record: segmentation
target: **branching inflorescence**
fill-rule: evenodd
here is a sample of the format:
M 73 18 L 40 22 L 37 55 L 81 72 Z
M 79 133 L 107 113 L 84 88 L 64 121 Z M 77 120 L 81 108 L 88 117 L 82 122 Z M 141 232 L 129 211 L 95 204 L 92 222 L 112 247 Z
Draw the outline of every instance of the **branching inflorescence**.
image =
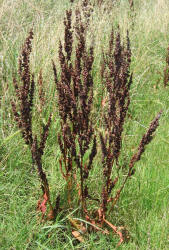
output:
M 126 46 L 122 45 L 119 30 L 115 36 L 113 29 L 112 31 L 109 43 L 109 49 L 107 53 L 103 53 L 103 60 L 101 68 L 101 75 L 103 83 L 107 90 L 108 100 L 108 106 L 106 110 L 104 110 L 104 126 L 105 128 L 104 133 L 100 133 L 100 139 L 102 155 L 103 176 L 102 197 L 99 210 L 98 208 L 99 220 L 101 223 L 105 222 L 109 224 L 105 218 L 106 218 L 108 204 L 111 203 L 111 207 L 112 209 L 118 200 L 123 189 L 129 177 L 134 174 L 134 164 L 139 161 L 146 145 L 149 144 L 153 137 L 154 132 L 159 124 L 159 119 L 161 114 L 161 110 L 152 122 L 146 134 L 142 138 L 137 151 L 131 158 L 128 168 L 128 173 L 122 182 L 123 178 L 119 173 L 123 166 L 119 164 L 119 157 L 122 150 L 122 134 L 125 121 L 130 102 L 130 87 L 132 83 L 132 75 L 130 71 L 131 54 L 129 37 L 127 31 L 127 42 Z M 111 193 L 120 179 L 122 181 L 121 187 L 115 191 L 114 197 L 111 197 Z M 120 238 L 119 245 L 123 241 L 122 237 L 118 231 Z M 105 105 L 105 101 L 103 101 L 101 105 Z M 113 229 L 117 232 L 116 228 Z
M 76 175 L 78 170 L 80 173 L 80 183 L 79 194 L 82 205 L 82 210 L 83 212 L 86 208 L 85 200 L 88 195 L 88 189 L 85 180 L 89 177 L 89 172 L 92 166 L 93 160 L 96 154 L 96 138 L 94 134 L 93 126 L 91 116 L 91 110 L 93 99 L 93 79 L 91 73 L 94 58 L 93 55 L 93 46 L 87 52 L 85 32 L 86 27 L 83 23 L 80 16 L 80 13 L 77 9 L 76 14 L 76 27 L 75 29 L 77 41 L 75 52 L 75 58 L 73 64 L 71 56 L 72 52 L 73 34 L 71 26 L 71 11 L 67 11 L 64 23 L 65 27 L 65 35 L 64 50 L 60 41 L 59 52 L 59 58 L 61 70 L 61 79 L 57 80 L 56 66 L 53 61 L 53 67 L 55 78 L 55 82 L 57 87 L 59 112 L 61 120 L 61 132 L 58 136 L 58 141 L 62 154 L 62 158 L 60 161 L 60 167 L 64 177 L 65 177 L 68 182 L 68 189 L 71 191 L 72 180 L 77 181 Z M 84 159 L 85 153 L 89 151 L 90 145 L 92 142 L 92 148 L 89 157 L 88 163 L 84 163 Z M 65 173 L 61 167 L 64 163 Z M 69 204 L 70 202 L 70 196 L 69 198 Z
M 14 116 L 16 123 L 17 121 L 18 126 L 21 130 L 22 136 L 28 146 L 29 145 L 31 151 L 33 163 L 37 166 L 38 173 L 41 181 L 43 194 L 46 200 L 50 204 L 51 210 L 52 208 L 50 201 L 49 191 L 49 187 L 45 172 L 42 167 L 42 159 L 49 130 L 51 121 L 51 114 L 49 117 L 46 125 L 43 125 L 42 132 L 40 136 L 40 142 L 38 143 L 37 135 L 34 135 L 32 130 L 33 124 L 33 119 L 32 115 L 33 111 L 33 102 L 34 98 L 35 86 L 34 76 L 31 72 L 30 67 L 30 54 L 32 49 L 31 42 L 33 38 L 33 31 L 31 30 L 24 44 L 19 60 L 19 69 L 18 73 L 19 77 L 18 81 L 14 76 L 13 82 L 15 89 L 17 101 L 11 101 Z M 41 112 L 44 104 L 43 85 L 42 74 L 40 72 L 39 81 L 39 95 L 41 106 Z M 21 86 L 19 82 L 23 83 Z
M 136 152 L 131 158 L 127 167 L 125 176 L 119 174 L 123 167 L 119 159 L 122 149 L 122 142 L 124 126 L 130 102 L 130 87 L 132 83 L 132 73 L 130 73 L 131 53 L 129 35 L 127 31 L 126 44 L 122 44 L 119 27 L 116 33 L 112 30 L 107 51 L 103 53 L 103 58 L 101 66 L 101 78 L 107 101 L 102 100 L 103 120 L 102 127 L 99 128 L 99 135 L 92 118 L 94 83 L 92 72 L 94 57 L 94 47 L 87 48 L 86 40 L 90 14 L 84 14 L 85 20 L 83 20 L 80 10 L 76 9 L 76 22 L 74 26 L 72 24 L 72 10 L 66 11 L 66 16 L 64 20 L 64 26 L 65 30 L 64 43 L 59 42 L 59 55 L 60 73 L 59 75 L 54 61 L 52 61 L 53 70 L 57 93 L 57 103 L 60 119 L 60 131 L 57 135 L 57 139 L 61 154 L 59 161 L 60 169 L 61 173 L 67 184 L 68 204 L 72 209 L 77 198 L 81 206 L 81 214 L 94 228 L 98 230 L 98 226 L 102 227 L 104 223 L 108 224 L 120 237 L 119 246 L 123 241 L 123 235 L 107 220 L 108 208 L 113 208 L 119 199 L 121 193 L 127 181 L 135 172 L 134 166 L 136 162 L 140 160 L 146 146 L 152 139 L 155 131 L 159 124 L 160 112 L 151 123 L 148 130 L 143 136 Z M 32 49 L 31 42 L 33 38 L 33 31 L 31 30 L 24 44 L 19 61 L 19 66 L 18 79 L 13 78 L 13 82 L 16 94 L 16 100 L 11 101 L 15 120 L 20 129 L 26 144 L 30 147 L 33 163 L 36 164 L 42 187 L 44 200 L 38 203 L 38 207 L 44 216 L 46 211 L 46 203 L 48 203 L 50 208 L 48 219 L 55 219 L 57 210 L 59 206 L 60 194 L 56 198 L 55 209 L 51 204 L 49 188 L 47 178 L 42 166 L 42 160 L 51 122 L 51 114 L 45 126 L 43 124 L 39 137 L 33 130 L 33 112 L 35 93 L 35 85 L 34 76 L 31 72 L 30 67 L 30 54 Z M 102 172 L 102 183 L 100 199 L 97 198 L 90 194 L 89 187 L 90 172 L 94 165 L 95 156 L 101 147 L 102 158 L 100 171 Z M 39 113 L 41 118 L 45 105 L 45 95 L 43 87 L 43 81 L 41 70 L 38 79 L 40 104 Z M 88 200 L 98 201 L 95 211 L 90 211 Z M 83 1 L 83 6 L 86 10 L 89 1 Z M 117 183 L 120 188 L 115 188 Z M 99 136 L 99 142 L 97 142 L 97 136 Z
M 123 127 L 130 102 L 130 97 L 129 92 L 132 81 L 132 75 L 129 70 L 131 58 L 131 54 L 129 38 L 127 33 L 127 46 L 122 45 L 119 30 L 117 33 L 115 38 L 113 29 L 112 31 L 109 43 L 109 49 L 107 53 L 103 54 L 103 65 L 101 69 L 102 80 L 107 90 L 108 96 L 108 108 L 105 113 L 104 118 L 105 127 L 106 133 L 100 133 L 100 138 L 102 153 L 103 175 L 103 182 L 101 211 L 102 211 L 104 217 L 106 211 L 106 207 L 108 202 L 108 198 L 118 179 L 117 176 L 113 181 L 111 178 L 113 165 L 116 163 L 117 168 L 120 168 L 118 159 L 121 151 L 122 141 L 122 137 Z

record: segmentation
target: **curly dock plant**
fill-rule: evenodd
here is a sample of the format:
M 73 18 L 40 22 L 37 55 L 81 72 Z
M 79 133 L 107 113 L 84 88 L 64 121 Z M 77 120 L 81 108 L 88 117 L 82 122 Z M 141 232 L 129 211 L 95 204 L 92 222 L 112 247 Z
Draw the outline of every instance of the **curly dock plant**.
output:
M 162 112 L 160 111 L 150 125 L 148 130 L 143 136 L 136 153 L 132 157 L 129 163 L 127 173 L 125 179 L 119 172 L 123 169 L 123 165 L 120 165 L 119 160 L 120 154 L 122 150 L 122 136 L 127 113 L 130 102 L 130 87 L 132 83 L 132 75 L 130 72 L 131 54 L 129 37 L 127 32 L 127 41 L 126 46 L 122 44 L 119 30 L 115 35 L 113 29 L 112 31 L 109 43 L 109 48 L 107 52 L 103 53 L 103 60 L 101 68 L 101 74 L 103 85 L 107 89 L 108 104 L 106 108 L 103 107 L 104 115 L 104 132 L 99 134 L 100 138 L 102 156 L 103 182 L 101 200 L 99 210 L 98 208 L 99 221 L 102 225 L 105 222 L 112 227 L 115 232 L 119 234 L 120 238 L 119 246 L 123 241 L 122 233 L 118 232 L 116 227 L 106 220 L 106 216 L 108 213 L 108 204 L 111 204 L 112 209 L 119 199 L 122 191 L 129 177 L 133 175 L 135 171 L 134 166 L 135 163 L 140 160 L 141 156 L 145 149 L 145 147 L 152 140 L 154 132 L 159 124 L 159 119 Z M 116 183 L 122 183 L 119 189 L 115 191 Z M 102 106 L 106 105 L 104 99 L 102 102 Z M 114 192 L 114 197 L 110 194 Z
M 60 67 L 60 73 L 58 74 L 55 62 L 52 60 L 53 71 L 57 94 L 57 104 L 60 120 L 60 130 L 57 134 L 58 147 L 60 148 L 59 165 L 61 173 L 66 182 L 67 190 L 67 200 L 70 208 L 75 208 L 80 205 L 82 219 L 86 220 L 90 226 L 84 230 L 85 224 L 80 225 L 73 219 L 69 218 L 72 225 L 79 230 L 84 231 L 99 230 L 104 233 L 110 233 L 106 230 L 103 230 L 105 224 L 111 227 L 116 234 L 120 237 L 119 246 L 124 240 L 123 235 L 112 223 L 107 220 L 109 213 L 118 201 L 128 179 L 133 175 L 135 171 L 134 167 L 136 162 L 140 160 L 142 155 L 145 150 L 146 145 L 150 143 L 159 124 L 161 110 L 151 123 L 147 131 L 143 136 L 138 146 L 137 151 L 134 153 L 125 169 L 126 173 L 123 173 L 123 159 L 121 159 L 123 133 L 129 107 L 130 103 L 130 89 L 132 82 L 132 73 L 130 72 L 131 54 L 129 35 L 127 31 L 126 43 L 122 44 L 119 27 L 116 33 L 112 30 L 110 37 L 108 49 L 103 54 L 103 58 L 101 66 L 101 80 L 106 98 L 100 104 L 102 111 L 102 123 L 97 128 L 92 118 L 92 114 L 95 110 L 93 105 L 94 79 L 92 73 L 94 58 L 94 47 L 87 47 L 87 31 L 89 27 L 89 19 L 84 20 L 79 9 L 76 9 L 75 25 L 72 25 L 72 10 L 66 11 L 66 16 L 64 20 L 64 41 L 59 43 L 59 54 L 58 58 Z M 43 169 L 42 160 L 51 122 L 51 114 L 46 124 L 39 128 L 40 136 L 33 131 L 33 117 L 35 93 L 35 85 L 34 76 L 31 72 L 30 67 L 31 40 L 33 39 L 33 33 L 31 30 L 26 40 L 19 59 L 19 69 L 17 78 L 13 77 L 13 83 L 15 88 L 16 98 L 12 102 L 12 107 L 15 120 L 21 131 L 23 139 L 30 149 L 33 162 L 37 167 L 38 172 L 41 182 L 43 194 L 43 201 L 38 203 L 38 208 L 41 210 L 43 217 L 46 213 L 46 206 L 48 202 L 50 210 L 48 215 L 48 219 L 55 219 L 59 204 L 61 193 L 56 198 L 56 203 L 54 208 L 51 203 L 48 180 Z M 91 193 L 91 171 L 95 165 L 96 154 L 103 159 L 99 162 L 99 170 L 102 175 L 100 196 L 95 197 L 95 190 Z M 38 81 L 40 105 L 40 120 L 45 106 L 45 95 L 43 87 L 43 82 L 42 73 L 40 72 Z M 62 210 L 67 209 L 67 205 L 62 204 Z M 90 201 L 94 202 L 94 208 L 92 208 Z
M 94 58 L 93 53 L 93 47 L 90 47 L 88 52 L 86 48 L 86 40 L 85 33 L 86 26 L 82 23 L 79 11 L 76 11 L 76 28 L 75 28 L 77 43 L 75 50 L 75 60 L 72 59 L 72 50 L 73 38 L 71 20 L 72 11 L 67 11 L 64 23 L 65 27 L 65 36 L 64 47 L 60 41 L 59 52 L 59 59 L 61 70 L 61 77 L 59 81 L 58 79 L 55 65 L 53 61 L 53 67 L 55 78 L 56 88 L 57 86 L 58 102 L 59 112 L 61 120 L 61 132 L 58 136 L 58 141 L 62 155 L 60 162 L 60 168 L 62 173 L 68 184 L 69 204 L 71 199 L 71 190 L 72 182 L 77 182 L 77 172 L 80 171 L 80 184 L 76 183 L 78 190 L 79 196 L 82 206 L 82 214 L 86 209 L 86 199 L 88 195 L 88 189 L 85 180 L 89 177 L 89 172 L 92 167 L 93 160 L 96 154 L 96 135 L 95 137 L 91 116 L 91 109 L 93 101 L 93 79 L 91 74 L 92 66 Z M 91 150 L 89 154 L 88 162 L 84 162 L 85 155 L 89 150 L 91 144 Z M 64 170 L 62 169 L 64 164 Z
M 44 207 L 39 203 L 39 208 L 44 213 L 46 209 L 45 205 L 48 201 L 51 210 L 53 210 L 50 200 L 49 189 L 47 178 L 42 166 L 42 159 L 49 130 L 51 121 L 51 114 L 49 117 L 46 125 L 43 125 L 42 129 L 39 130 L 43 131 L 41 133 L 39 143 L 38 140 L 38 135 L 33 132 L 33 108 L 34 104 L 33 102 L 35 95 L 35 85 L 34 76 L 31 72 L 30 67 L 30 56 L 32 48 L 31 43 L 32 38 L 33 40 L 33 31 L 31 30 L 24 44 L 19 60 L 18 80 L 13 76 L 13 83 L 15 90 L 16 96 L 15 100 L 11 101 L 14 117 L 20 130 L 21 130 L 22 136 L 26 143 L 29 147 L 31 152 L 33 164 L 37 166 L 38 173 L 41 181 L 41 185 L 43 193 L 44 200 L 42 203 Z M 39 95 L 41 109 L 40 112 L 41 115 L 44 103 L 43 86 L 43 81 L 41 72 L 38 80 L 39 86 Z
M 65 28 L 65 34 L 64 45 L 60 41 L 59 50 L 59 59 L 61 71 L 61 77 L 58 79 L 55 63 L 53 61 L 53 68 L 58 98 L 58 105 L 61 122 L 61 131 L 58 135 L 58 142 L 61 150 L 60 167 L 63 176 L 67 182 L 68 192 L 68 203 L 72 208 L 72 195 L 74 191 L 73 185 L 77 187 L 77 193 L 81 207 L 82 216 L 95 228 L 96 225 L 102 227 L 104 223 L 108 224 L 120 237 L 119 246 L 123 241 L 123 236 L 107 219 L 108 209 L 108 205 L 111 204 L 111 209 L 116 204 L 125 185 L 130 176 L 134 174 L 134 164 L 139 161 L 146 145 L 150 142 L 157 127 L 161 112 L 156 117 L 152 122 L 148 130 L 141 140 L 137 151 L 132 157 L 129 164 L 126 177 L 123 180 L 123 175 L 120 176 L 120 171 L 124 167 L 119 163 L 119 159 L 122 148 L 122 138 L 123 130 L 130 102 L 130 87 L 132 83 L 132 75 L 130 72 L 131 54 L 129 36 L 127 32 L 126 46 L 122 44 L 119 30 L 115 35 L 113 29 L 110 38 L 108 52 L 103 53 L 103 61 L 101 67 L 101 73 L 103 85 L 107 92 L 108 100 L 108 104 L 104 111 L 103 118 L 104 116 L 104 132 L 99 134 L 100 140 L 100 146 L 96 141 L 98 130 L 93 126 L 91 113 L 93 106 L 93 86 L 92 68 L 94 59 L 93 46 L 87 50 L 86 43 L 86 38 L 87 26 L 81 20 L 80 10 L 76 10 L 76 19 L 75 32 L 77 40 L 75 50 L 75 58 L 72 54 L 74 41 L 73 34 L 73 30 L 71 21 L 72 11 L 67 11 L 64 22 Z M 87 182 L 90 177 L 89 173 L 94 165 L 94 159 L 101 144 L 103 181 L 102 190 L 100 196 L 100 200 L 90 195 Z M 90 199 L 98 202 L 98 215 L 97 217 L 95 211 L 91 211 L 86 199 Z M 115 190 L 116 183 L 121 183 L 121 187 Z M 88 155 L 87 159 L 84 155 Z
M 119 171 L 120 168 L 119 163 L 119 158 L 121 150 L 122 142 L 122 136 L 123 128 L 128 109 L 130 102 L 130 96 L 129 92 L 132 81 L 132 74 L 130 74 L 130 70 L 131 54 L 129 38 L 127 33 L 127 47 L 121 44 L 120 32 L 118 31 L 115 38 L 114 31 L 112 31 L 109 43 L 109 49 L 107 53 L 103 54 L 103 62 L 101 74 L 103 83 L 107 90 L 108 100 L 108 105 L 107 110 L 104 110 L 104 122 L 105 132 L 100 134 L 100 138 L 102 153 L 103 175 L 102 202 L 100 211 L 102 215 L 101 216 L 102 218 L 105 217 L 106 209 L 110 194 L 116 183 L 118 179 L 118 176 L 112 181 L 112 170 L 115 163 Z

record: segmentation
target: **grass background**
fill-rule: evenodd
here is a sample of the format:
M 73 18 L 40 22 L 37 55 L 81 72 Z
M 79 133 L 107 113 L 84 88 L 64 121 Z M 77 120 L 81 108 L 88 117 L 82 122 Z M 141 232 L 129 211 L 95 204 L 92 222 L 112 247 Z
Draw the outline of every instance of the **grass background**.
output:
M 48 101 L 46 116 L 51 109 L 53 113 L 53 123 L 43 159 L 43 162 L 49 181 L 53 198 L 60 192 L 64 193 L 65 184 L 59 172 L 58 165 L 59 151 L 57 143 L 57 131 L 59 123 L 56 102 L 55 90 L 52 71 L 51 58 L 58 64 L 58 47 L 59 39 L 63 40 L 64 33 L 63 20 L 66 11 L 71 5 L 68 0 L 29 0 L 0 0 L 0 121 L 0 249 L 114 249 L 119 239 L 114 235 L 105 236 L 99 233 L 93 234 L 85 243 L 77 244 L 76 240 L 72 238 L 69 224 L 66 215 L 59 214 L 54 225 L 49 223 L 41 224 L 38 217 L 36 209 L 37 201 L 41 192 L 36 172 L 31 170 L 31 159 L 29 150 L 25 145 L 14 122 L 11 110 L 10 101 L 14 94 L 12 84 L 12 73 L 17 71 L 18 57 L 23 43 L 31 27 L 34 27 L 33 51 L 31 57 L 31 66 L 37 77 L 39 70 L 42 69 Z M 143 134 L 156 114 L 162 109 L 163 113 L 155 138 L 147 148 L 141 160 L 136 165 L 136 173 L 126 186 L 119 202 L 109 218 L 112 223 L 125 226 L 130 233 L 130 242 L 122 245 L 119 249 L 169 249 L 169 241 L 168 213 L 169 181 L 168 172 L 169 160 L 168 154 L 169 144 L 169 88 L 163 88 L 163 70 L 165 66 L 166 49 L 169 43 L 169 9 L 168 0 L 134 0 L 135 12 L 131 13 L 127 0 L 115 1 L 113 6 L 112 1 L 104 1 L 101 7 L 95 6 L 91 19 L 88 37 L 88 45 L 95 43 L 95 59 L 93 71 L 95 86 L 94 96 L 96 101 L 101 91 L 99 68 L 102 49 L 106 49 L 112 25 L 119 24 L 123 38 L 128 28 L 130 36 L 132 53 L 132 69 L 134 76 L 131 92 L 131 104 L 129 110 L 131 117 L 127 122 L 125 128 L 122 154 L 128 159 L 136 149 Z M 97 187 L 98 169 L 100 158 L 96 160 L 96 169 L 91 176 L 93 188 Z M 99 109 L 96 102 L 96 110 L 95 119 L 99 120 Z M 81 3 L 75 0 L 72 8 Z

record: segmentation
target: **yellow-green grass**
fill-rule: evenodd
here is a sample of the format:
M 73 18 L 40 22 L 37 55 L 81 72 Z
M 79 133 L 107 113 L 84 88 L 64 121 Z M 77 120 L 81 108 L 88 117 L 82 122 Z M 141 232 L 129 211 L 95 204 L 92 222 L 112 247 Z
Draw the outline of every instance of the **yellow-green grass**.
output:
M 33 50 L 31 56 L 31 66 L 36 78 L 40 69 L 42 69 L 48 100 L 47 115 L 52 109 L 53 115 L 53 121 L 43 160 L 44 167 L 48 177 L 53 199 L 58 193 L 62 194 L 62 203 L 66 202 L 65 183 L 59 171 L 58 161 L 60 153 L 57 142 L 57 137 L 59 122 L 56 103 L 57 99 L 54 93 L 55 87 L 52 70 L 51 59 L 55 61 L 59 72 L 58 53 L 59 38 L 63 43 L 64 33 L 63 19 L 65 15 L 65 10 L 71 6 L 70 1 L 66 0 L 50 1 L 40 0 L 20 1 L 0 0 L 0 7 L 0 100 L 0 224 L 0 249 L 114 249 L 119 239 L 114 235 L 105 236 L 99 233 L 90 235 L 88 240 L 84 243 L 78 244 L 72 236 L 70 227 L 66 216 L 69 212 L 58 215 L 54 225 L 49 223 L 44 224 L 40 222 L 36 209 L 37 202 L 41 194 L 40 184 L 36 172 L 32 168 L 31 158 L 29 150 L 22 140 L 12 116 L 10 101 L 14 93 L 12 85 L 12 74 L 17 72 L 18 57 L 23 43 L 29 31 L 32 26 L 34 31 Z M 99 115 L 98 98 L 101 92 L 101 86 L 99 67 L 102 49 L 106 50 L 111 29 L 119 24 L 122 35 L 125 39 L 127 28 L 131 39 L 133 81 L 131 92 L 131 104 L 129 110 L 129 118 L 125 126 L 122 155 L 128 160 L 136 149 L 142 136 L 155 115 L 162 109 L 163 113 L 160 121 L 160 125 L 152 142 L 148 145 L 144 154 L 136 166 L 136 173 L 128 182 L 116 207 L 109 216 L 109 220 L 116 225 L 125 226 L 130 233 L 130 242 L 123 245 L 118 249 L 168 249 L 169 245 L 168 215 L 169 161 L 168 153 L 169 145 L 169 88 L 163 88 L 163 70 L 165 66 L 166 49 L 169 43 L 169 9 L 168 0 L 135 0 L 135 13 L 131 12 L 127 0 L 116 1 L 111 7 L 112 1 L 105 0 L 102 7 L 95 6 L 90 23 L 87 44 L 95 44 L 95 59 L 93 72 L 95 87 L 95 106 L 97 113 L 93 113 L 96 123 L 100 119 Z M 99 168 L 100 159 L 98 154 L 91 177 L 93 192 L 97 194 L 100 173 Z M 75 9 L 76 5 L 81 5 L 75 0 L 71 8 Z M 38 129 L 34 120 L 34 128 Z

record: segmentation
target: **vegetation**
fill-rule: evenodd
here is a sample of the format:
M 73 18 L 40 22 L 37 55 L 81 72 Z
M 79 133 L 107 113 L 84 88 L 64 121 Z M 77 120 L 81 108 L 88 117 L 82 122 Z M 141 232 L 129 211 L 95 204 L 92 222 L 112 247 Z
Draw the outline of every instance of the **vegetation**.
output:
M 168 51 L 166 54 L 169 39 L 167 31 L 169 27 L 168 8 L 167 1 L 108 1 L 60 1 L 56 3 L 52 1 L 33 1 L 13 2 L 1 1 L 1 79 L 0 98 L 1 112 L 0 160 L 1 172 L 0 176 L 1 224 L 0 243 L 1 249 L 76 249 L 80 248 L 89 249 L 113 249 L 117 247 L 127 249 L 167 249 L 167 213 L 168 181 L 167 177 L 168 145 Z M 39 178 L 42 185 L 40 191 Z M 152 141 L 156 129 L 156 136 Z
M 169 47 L 168 47 L 166 55 L 166 66 L 164 70 L 164 86 L 166 87 L 168 85 L 169 79 Z

